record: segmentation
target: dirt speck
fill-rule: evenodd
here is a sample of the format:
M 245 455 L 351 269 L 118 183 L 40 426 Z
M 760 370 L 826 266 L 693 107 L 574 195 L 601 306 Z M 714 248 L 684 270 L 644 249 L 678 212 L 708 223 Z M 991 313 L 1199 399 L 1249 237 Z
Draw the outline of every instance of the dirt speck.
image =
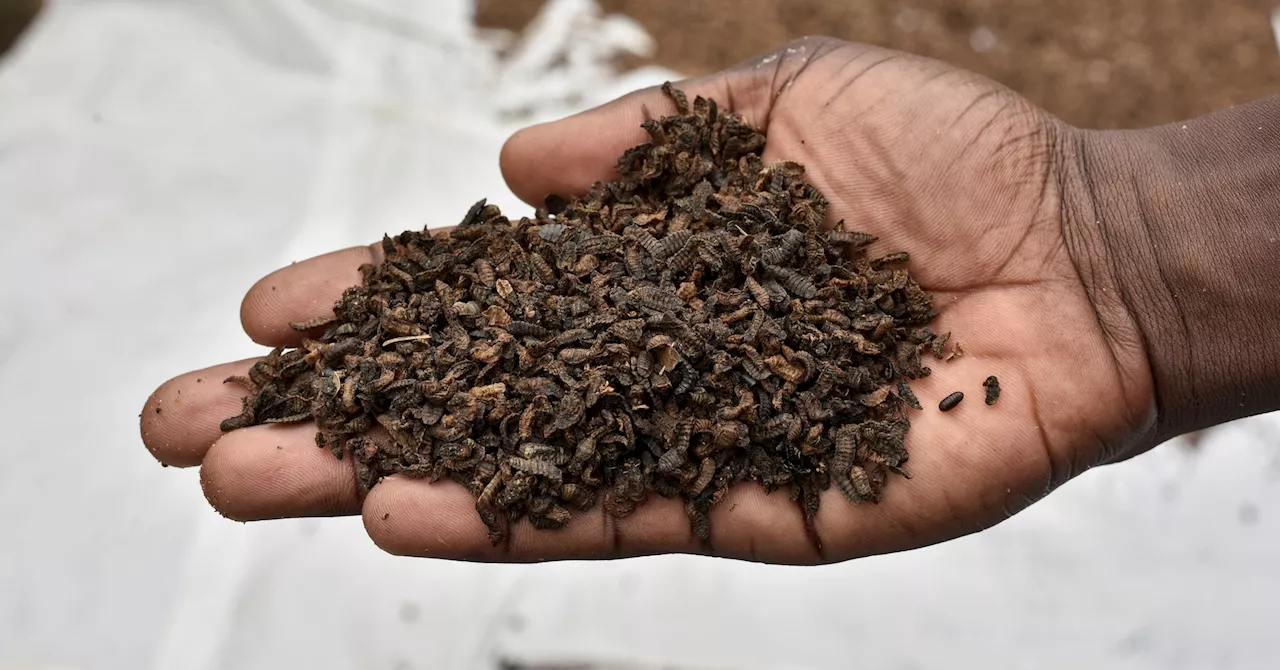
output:
M 1241 524 L 1248 526 L 1256 525 L 1260 519 L 1260 512 L 1257 506 L 1251 503 L 1244 503 L 1238 509 L 1238 517 Z
M 416 603 L 408 602 L 403 602 L 398 613 L 399 619 L 405 623 L 414 623 L 418 621 L 421 613 L 420 608 Z

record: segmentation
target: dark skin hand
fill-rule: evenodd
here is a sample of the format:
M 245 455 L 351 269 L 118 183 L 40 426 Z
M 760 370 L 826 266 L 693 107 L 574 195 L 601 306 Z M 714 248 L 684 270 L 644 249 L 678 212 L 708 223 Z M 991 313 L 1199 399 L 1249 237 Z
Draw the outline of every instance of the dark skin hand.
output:
M 880 504 L 849 505 L 834 488 L 826 492 L 814 524 L 821 548 L 807 536 L 798 507 L 782 491 L 767 496 L 756 484 L 740 484 L 712 513 L 709 547 L 694 539 L 680 503 L 653 496 L 630 517 L 613 520 L 599 507 L 576 516 L 565 530 L 547 532 L 519 524 L 508 545 L 491 547 L 468 492 L 457 484 L 391 477 L 367 492 L 358 489 L 351 464 L 314 445 L 314 425 L 250 427 L 222 435 L 217 424 L 238 412 L 243 390 L 220 380 L 247 371 L 249 360 L 184 374 L 164 384 L 148 401 L 141 426 L 146 447 L 166 465 L 199 466 L 206 497 L 220 513 L 237 520 L 360 514 L 373 541 L 396 554 L 497 561 L 524 561 L 688 552 L 780 563 L 826 562 L 919 547 L 985 529 L 1011 516 L 1089 467 L 1131 456 L 1184 429 L 1231 418 L 1218 411 L 1184 425 L 1169 422 L 1160 409 L 1187 395 L 1170 382 L 1149 339 L 1171 318 L 1128 297 L 1126 274 L 1140 271 L 1114 259 L 1111 245 L 1129 213 L 1140 208 L 1129 189 L 1114 189 L 1096 174 L 1122 171 L 1123 158 L 1138 155 L 1127 139 L 1072 129 L 996 83 L 940 62 L 873 47 L 815 38 L 802 40 L 725 73 L 676 84 L 689 94 L 712 97 L 769 133 L 765 159 L 805 163 L 809 179 L 830 198 L 829 220 L 880 236 L 877 251 L 909 250 L 913 275 L 935 296 L 937 332 L 951 331 L 966 353 L 913 386 L 927 409 L 913 414 L 908 440 L 910 480 L 892 479 Z M 611 175 L 618 155 L 646 139 L 640 122 L 675 111 L 663 93 L 652 88 L 565 120 L 524 130 L 509 139 L 500 160 L 512 191 L 530 204 L 549 194 L 572 195 Z M 357 266 L 380 259 L 376 245 L 340 251 L 281 269 L 258 282 L 244 299 L 241 317 L 247 334 L 263 345 L 297 345 L 300 338 L 286 324 L 325 314 L 344 288 L 358 282 Z M 1004 393 L 994 407 L 983 405 L 982 381 L 998 375 Z M 936 403 L 956 389 L 967 399 L 945 415 Z

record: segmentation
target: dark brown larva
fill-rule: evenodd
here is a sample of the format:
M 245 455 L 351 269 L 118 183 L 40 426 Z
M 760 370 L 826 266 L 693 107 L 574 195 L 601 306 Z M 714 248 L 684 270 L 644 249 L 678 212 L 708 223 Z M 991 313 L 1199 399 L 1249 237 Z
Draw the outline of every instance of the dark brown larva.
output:
M 491 542 L 500 543 L 519 522 L 540 529 L 562 528 L 575 513 L 596 507 L 622 518 L 656 495 L 674 498 L 684 506 L 694 537 L 709 539 L 711 513 L 737 482 L 751 480 L 794 501 L 811 521 L 825 490 L 834 486 L 851 502 L 877 502 L 891 475 L 906 475 L 907 408 L 920 406 L 906 383 L 930 373 L 920 354 L 960 355 L 925 328 L 934 316 L 929 297 L 901 266 L 908 254 L 890 248 L 868 256 L 872 235 L 851 231 L 818 232 L 828 213 L 826 201 L 795 163 L 764 164 L 764 135 L 702 97 L 691 101 L 667 85 L 679 114 L 644 121 L 651 140 L 624 153 L 617 164 L 617 178 L 575 198 L 550 197 L 532 216 L 512 219 L 484 200 L 474 204 L 451 234 L 411 231 L 383 239 L 384 261 L 360 268 L 360 285 L 348 288 L 329 315 L 292 324 L 312 336 L 295 349 L 276 349 L 231 381 L 248 389 L 239 415 L 222 422 L 224 431 L 268 423 L 315 422 L 317 443 L 352 461 L 361 486 L 372 487 L 391 474 L 453 481 L 471 492 Z
M 999 398 L 1001 390 L 997 377 L 993 375 L 984 380 L 983 385 L 985 392 L 985 403 L 992 406 Z
M 900 397 L 912 408 L 918 410 L 924 409 L 905 379 L 898 380 L 898 388 Z
M 958 405 L 963 400 L 964 396 L 963 392 L 956 391 L 952 393 L 941 400 L 939 404 L 939 409 L 944 412 L 950 411 Z

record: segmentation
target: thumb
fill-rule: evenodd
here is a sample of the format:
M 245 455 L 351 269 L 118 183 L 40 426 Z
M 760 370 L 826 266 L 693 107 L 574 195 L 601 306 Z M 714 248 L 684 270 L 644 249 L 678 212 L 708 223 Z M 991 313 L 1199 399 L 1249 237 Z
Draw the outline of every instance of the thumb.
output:
M 541 205 L 547 195 L 569 196 L 584 193 L 596 182 L 616 178 L 616 161 L 627 149 L 648 141 L 648 135 L 641 127 L 643 121 L 675 113 L 677 109 L 673 100 L 660 87 L 656 86 L 631 93 L 609 103 L 557 121 L 537 125 L 518 131 L 505 144 L 500 155 L 500 166 L 508 185 L 517 196 L 531 205 Z M 720 73 L 674 83 L 673 87 L 686 95 L 690 103 L 698 96 L 714 99 L 721 111 L 740 114 L 754 127 L 765 129 L 778 94 L 812 61 L 834 48 L 834 41 L 807 37 Z

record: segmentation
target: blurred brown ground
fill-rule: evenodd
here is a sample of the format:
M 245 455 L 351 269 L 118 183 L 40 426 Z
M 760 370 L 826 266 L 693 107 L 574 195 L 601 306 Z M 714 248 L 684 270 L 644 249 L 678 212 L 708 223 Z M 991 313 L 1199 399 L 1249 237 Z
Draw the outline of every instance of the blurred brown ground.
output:
M 881 45 L 938 58 L 990 76 L 1020 92 L 1072 124 L 1101 128 L 1136 127 L 1175 121 L 1280 92 L 1280 58 L 1269 16 L 1280 0 L 852 0 L 599 0 L 605 11 L 626 13 L 645 27 L 657 40 L 656 61 L 685 73 L 696 74 L 722 69 L 801 35 L 822 34 Z M 478 0 L 476 21 L 481 26 L 519 29 L 533 17 L 544 0 Z

